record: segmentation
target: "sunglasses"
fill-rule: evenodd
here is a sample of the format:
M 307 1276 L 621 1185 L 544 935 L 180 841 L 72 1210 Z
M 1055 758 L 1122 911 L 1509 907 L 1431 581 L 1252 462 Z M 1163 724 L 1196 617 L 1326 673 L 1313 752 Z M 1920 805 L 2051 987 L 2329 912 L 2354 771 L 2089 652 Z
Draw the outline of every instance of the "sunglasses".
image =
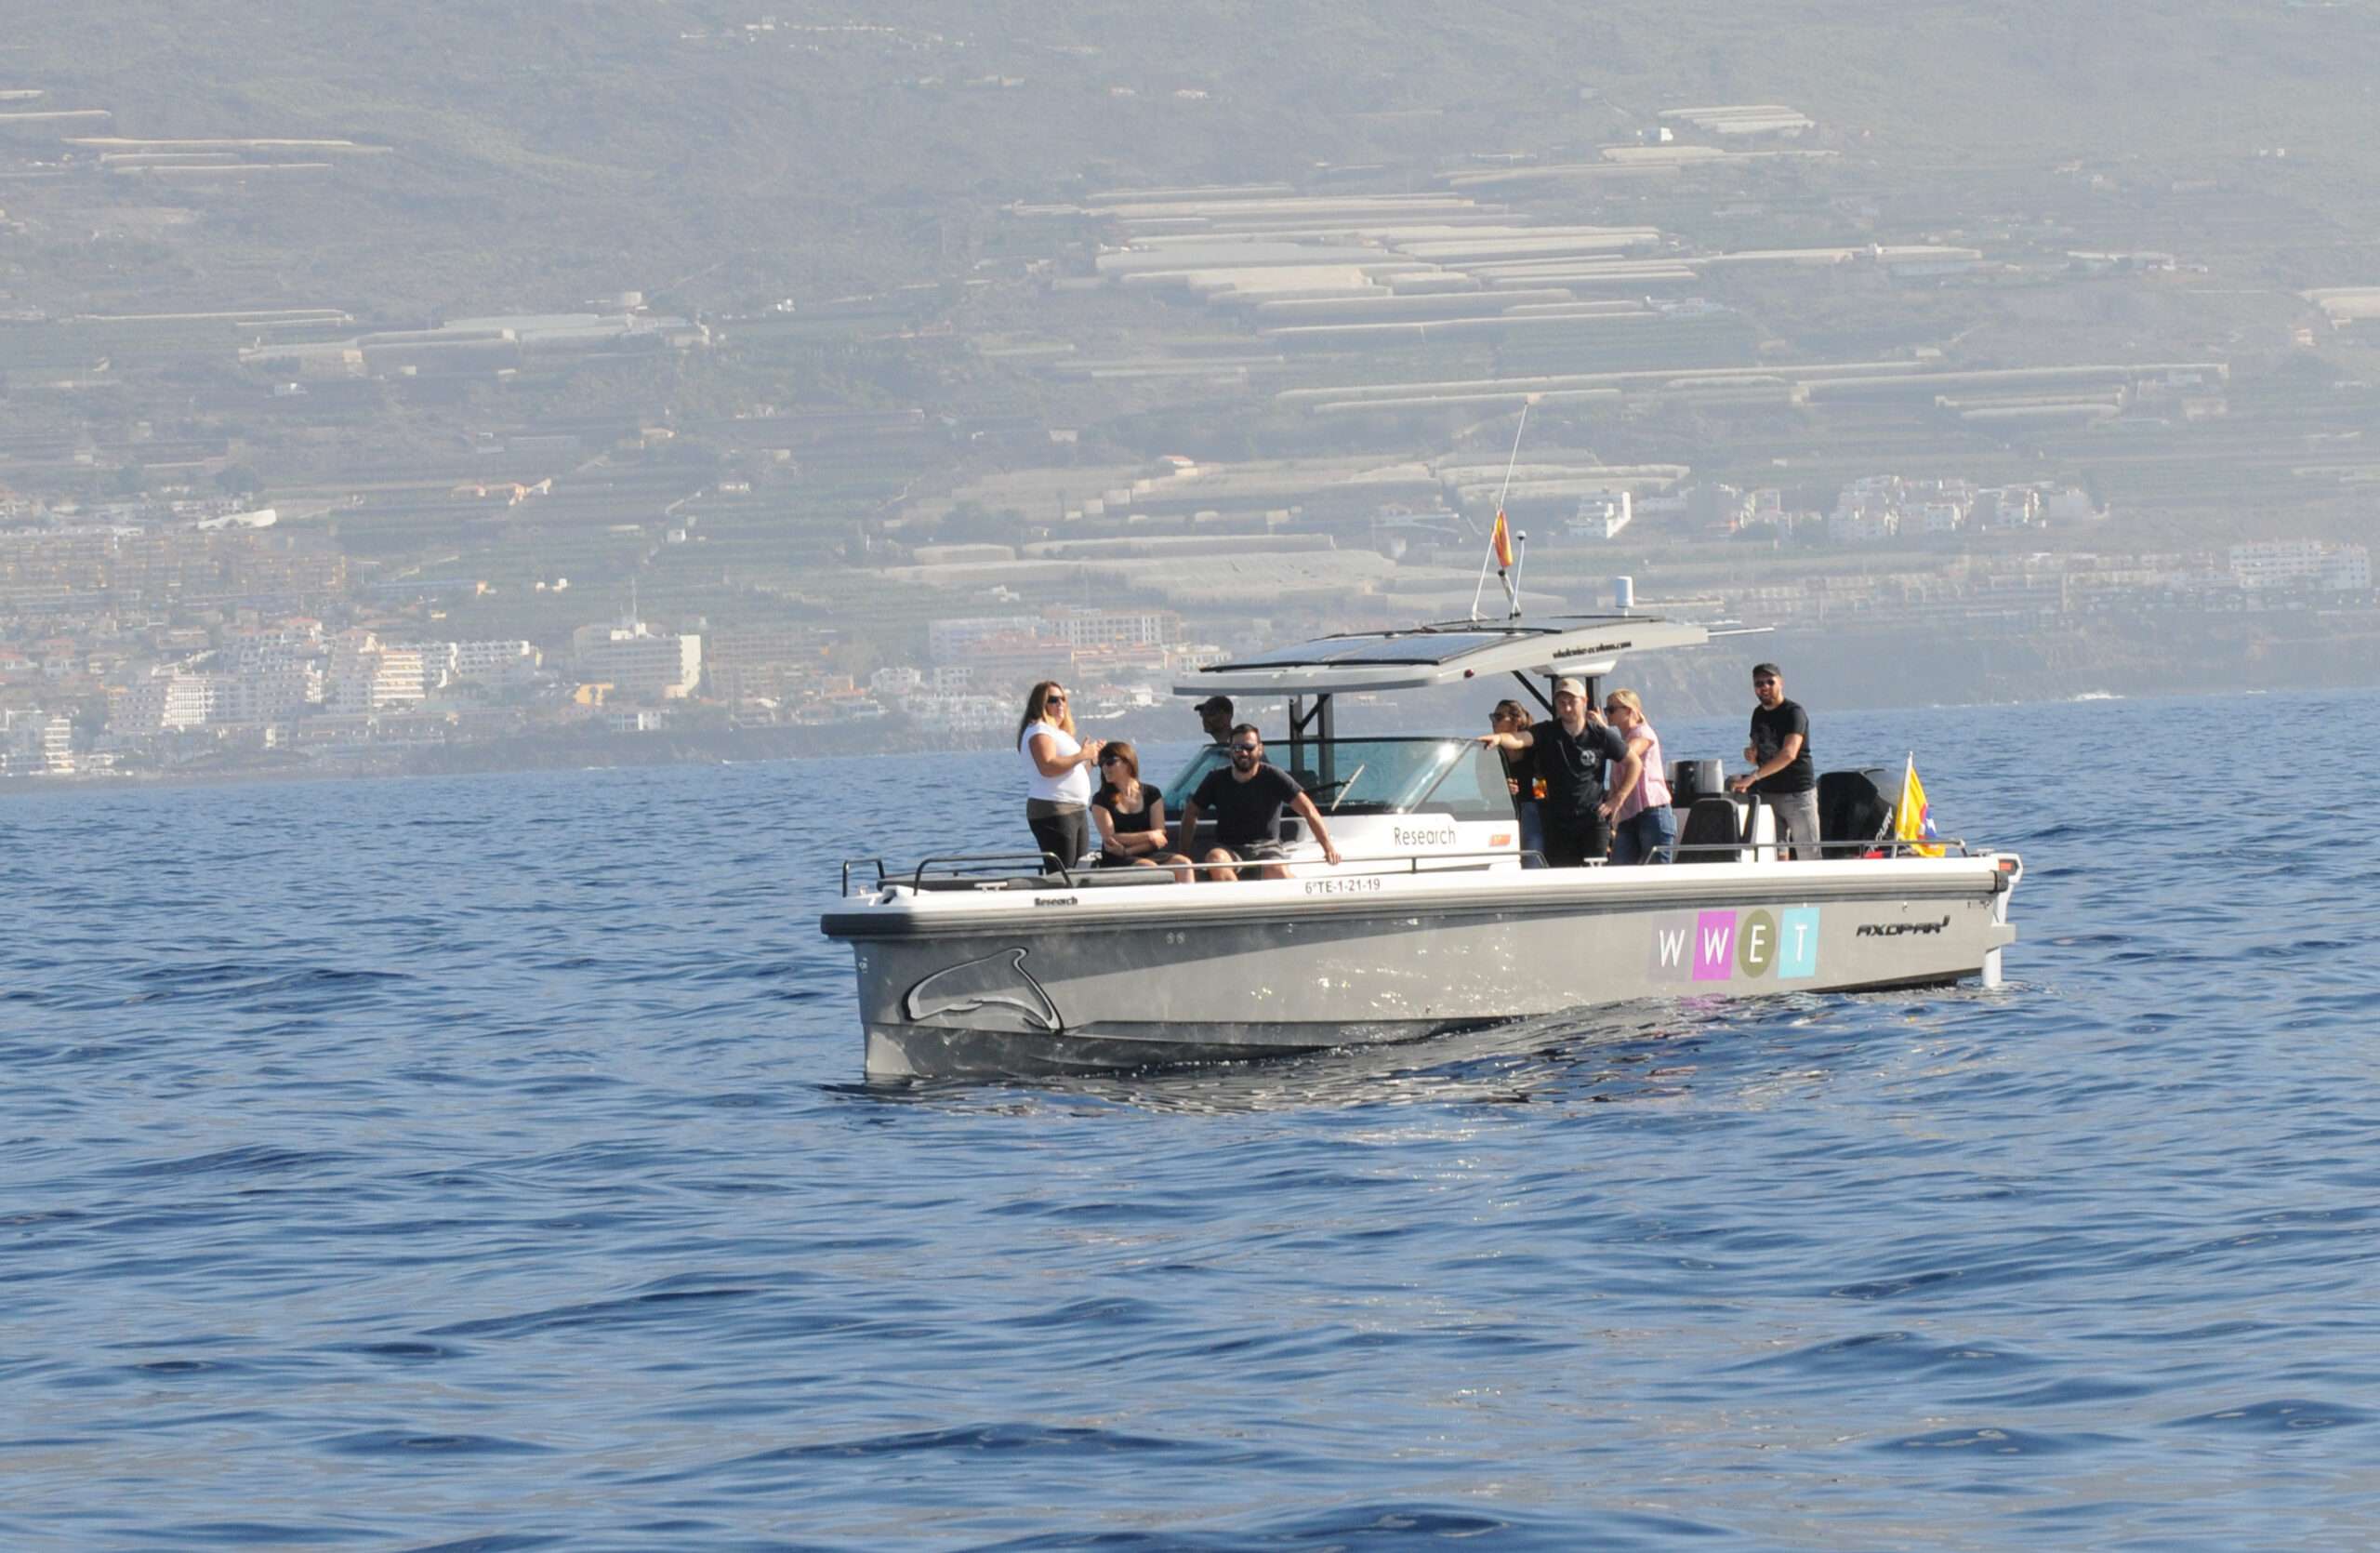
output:
M 1064 704 L 1068 698 L 1063 694 L 1052 693 L 1045 697 L 1045 705 L 1051 705 Z
M 1752 682 L 1755 688 L 1775 686 L 1778 682 L 1773 678 L 1759 678 Z
M 1231 746 L 1234 752 L 1256 753 L 1261 751 L 1263 747 L 1257 744 L 1243 743 Z
M 1104 766 L 1121 763 L 1123 756 L 1117 754 L 1103 754 L 1100 758 L 1098 763 Z

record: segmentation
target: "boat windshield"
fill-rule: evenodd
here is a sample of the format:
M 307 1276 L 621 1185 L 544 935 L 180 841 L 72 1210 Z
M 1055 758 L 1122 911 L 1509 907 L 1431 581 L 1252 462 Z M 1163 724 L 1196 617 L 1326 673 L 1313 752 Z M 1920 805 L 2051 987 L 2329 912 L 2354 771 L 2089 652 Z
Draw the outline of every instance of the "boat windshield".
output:
M 1381 814 L 1448 809 L 1460 816 L 1511 816 L 1512 806 L 1496 754 L 1472 740 L 1446 737 L 1309 739 L 1299 748 L 1300 764 L 1292 769 L 1289 744 L 1267 745 L 1265 757 L 1294 776 L 1324 813 Z M 1227 752 L 1219 745 L 1199 750 L 1168 790 L 1170 807 L 1178 812 L 1210 774 L 1228 767 Z

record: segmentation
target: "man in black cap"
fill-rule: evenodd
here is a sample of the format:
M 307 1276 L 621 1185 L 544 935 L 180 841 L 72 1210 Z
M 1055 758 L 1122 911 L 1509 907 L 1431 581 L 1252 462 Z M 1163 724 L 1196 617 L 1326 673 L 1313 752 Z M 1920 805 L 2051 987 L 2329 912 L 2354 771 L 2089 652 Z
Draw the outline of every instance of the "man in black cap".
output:
M 1540 805 L 1546 864 L 1553 868 L 1578 867 L 1606 856 L 1610 823 L 1600 808 L 1605 795 L 1605 763 L 1626 759 L 1626 742 L 1597 712 L 1580 678 L 1557 678 L 1552 704 L 1555 716 L 1525 731 L 1501 731 L 1477 737 L 1479 743 L 1513 752 L 1531 750 L 1537 775 L 1544 780 L 1547 793 Z
M 1229 744 L 1234 725 L 1234 704 L 1230 698 L 1217 695 L 1197 704 L 1195 709 L 1200 716 L 1202 726 L 1209 743 Z

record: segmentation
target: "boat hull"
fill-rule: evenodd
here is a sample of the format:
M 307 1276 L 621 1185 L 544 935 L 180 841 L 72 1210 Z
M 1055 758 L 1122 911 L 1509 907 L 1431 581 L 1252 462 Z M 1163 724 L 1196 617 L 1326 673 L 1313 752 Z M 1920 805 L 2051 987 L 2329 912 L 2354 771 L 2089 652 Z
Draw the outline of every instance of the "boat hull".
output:
M 868 1075 L 875 1078 L 1030 1075 L 1258 1058 L 1408 1040 L 1576 1008 L 1659 998 L 1749 996 L 1997 980 L 2016 860 L 1990 857 L 1488 872 L 1451 877 L 1378 875 L 1114 891 L 1025 890 L 981 896 L 900 892 L 826 917 L 823 929 L 853 944 Z

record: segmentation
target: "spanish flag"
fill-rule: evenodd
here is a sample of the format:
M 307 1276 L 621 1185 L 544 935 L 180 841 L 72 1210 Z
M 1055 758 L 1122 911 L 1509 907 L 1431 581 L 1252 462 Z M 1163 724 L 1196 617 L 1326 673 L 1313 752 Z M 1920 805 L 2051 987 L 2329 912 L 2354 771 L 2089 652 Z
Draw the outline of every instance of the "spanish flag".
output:
M 1937 841 L 1937 834 L 1923 786 L 1914 769 L 1912 752 L 1905 769 L 1904 782 L 1895 814 L 1895 838 L 1905 844 L 1907 851 L 1917 856 L 1937 857 L 1945 856 L 1946 848 Z
M 1504 512 L 1501 507 L 1496 513 L 1491 534 L 1491 547 L 1500 568 L 1509 569 L 1514 565 L 1514 556 Z

